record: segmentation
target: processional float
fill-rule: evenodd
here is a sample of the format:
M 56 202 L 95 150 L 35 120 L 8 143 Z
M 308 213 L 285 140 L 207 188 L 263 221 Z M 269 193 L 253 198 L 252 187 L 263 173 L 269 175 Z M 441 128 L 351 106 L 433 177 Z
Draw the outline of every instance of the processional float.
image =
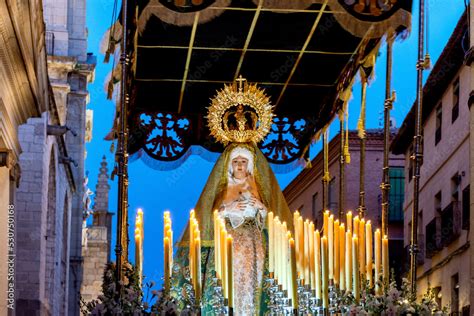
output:
M 117 240 L 115 252 L 117 260 L 116 279 L 116 286 L 119 293 L 118 300 L 123 294 L 121 283 L 123 279 L 122 264 L 128 260 L 128 239 L 127 235 L 128 211 L 128 154 L 129 148 L 128 143 L 129 135 L 133 134 L 134 130 L 129 130 L 127 115 L 133 107 L 131 103 L 131 89 L 127 88 L 128 84 L 122 84 L 120 91 L 120 101 L 117 108 L 118 114 L 117 126 L 115 130 L 118 141 L 118 147 L 116 152 L 117 164 L 116 173 L 119 179 Z M 409 27 L 410 23 L 410 18 L 400 13 L 404 8 L 407 12 L 411 10 L 412 1 L 391 0 L 382 2 L 370 1 L 359 1 L 339 0 L 335 1 L 321 0 L 314 0 L 315 3 L 323 3 L 323 11 L 328 2 L 340 10 L 344 9 L 351 13 L 356 29 L 366 29 L 373 21 L 377 21 L 378 25 L 375 29 L 370 26 L 371 30 L 376 29 L 381 33 L 373 38 L 389 34 L 387 27 L 399 30 L 399 26 Z M 411 291 L 416 297 L 416 261 L 418 249 L 417 240 L 417 221 L 419 181 L 419 167 L 421 163 L 421 131 L 422 87 L 422 73 L 429 62 L 428 58 L 423 58 L 424 48 L 424 16 L 425 0 L 420 0 L 419 20 L 420 24 L 418 34 L 419 40 L 417 68 L 418 72 L 415 145 L 415 153 L 412 158 L 415 164 L 413 216 L 410 249 L 411 262 L 410 267 Z M 129 20 L 138 7 L 127 5 L 128 0 L 122 1 L 121 28 L 117 28 L 117 33 L 123 34 L 119 39 L 111 35 L 106 56 L 108 57 L 114 51 L 116 42 L 121 44 L 120 64 L 121 70 L 121 76 L 118 75 L 110 81 L 108 87 L 113 89 L 112 81 L 128 82 L 127 78 L 131 69 L 137 70 L 138 32 L 137 28 L 131 28 Z M 381 235 L 385 236 L 387 232 L 388 198 L 389 185 L 388 168 L 389 120 L 389 115 L 394 99 L 392 94 L 390 81 L 391 71 L 391 48 L 394 40 L 393 36 L 387 36 L 387 77 L 384 119 L 384 173 L 382 187 L 382 226 Z M 164 9 L 157 5 L 157 1 L 150 1 L 149 10 L 153 14 L 141 14 L 145 17 L 149 17 L 154 14 L 167 23 L 173 23 L 179 20 L 178 15 L 189 17 L 189 12 L 194 12 L 196 5 L 200 11 L 215 1 L 209 0 L 204 2 L 191 0 L 181 1 L 158 1 L 167 4 L 167 9 L 175 10 L 176 14 L 170 18 L 170 11 L 162 15 Z M 338 216 L 340 228 L 344 223 L 346 232 L 349 224 L 341 222 L 344 216 L 343 200 L 344 201 L 343 193 L 338 195 L 340 200 Z M 300 6 L 304 6 L 312 1 L 268 1 L 275 4 L 284 3 Z M 359 215 L 364 210 L 363 177 L 361 177 L 361 194 Z M 347 112 L 340 111 L 339 116 L 341 123 L 341 139 L 344 138 L 343 128 L 344 124 L 344 117 Z M 195 17 L 188 20 L 188 26 L 193 25 L 193 31 L 200 20 Z M 328 181 L 322 180 L 326 190 L 323 196 L 323 204 L 327 206 L 327 191 Z M 295 258 L 297 248 L 296 231 L 290 230 L 291 235 L 295 243 Z M 254 17 L 257 17 L 264 1 L 254 0 L 255 4 L 260 3 Z M 344 165 L 343 153 L 346 149 L 341 141 L 341 166 Z M 346 95 L 347 85 L 341 85 L 345 90 L 337 90 L 338 94 Z M 344 168 L 340 167 L 340 179 L 344 178 Z M 172 251 L 172 240 L 168 240 L 168 251 Z M 387 18 L 395 18 L 393 23 L 385 23 Z M 347 29 L 347 21 L 337 21 Z M 335 11 L 334 18 L 345 16 Z M 136 238 L 143 241 L 143 235 L 137 234 Z M 327 135 L 323 134 L 323 141 L 327 144 Z M 325 238 L 324 227 L 319 235 Z M 344 183 L 341 179 L 340 184 L 342 192 Z M 347 98 L 339 97 L 342 101 L 347 102 Z M 328 245 L 328 262 L 330 257 L 329 252 L 330 248 Z M 224 12 L 211 7 L 216 12 Z M 361 166 L 363 166 L 363 160 L 361 156 Z M 350 30 L 351 33 L 355 34 L 355 30 Z M 172 254 L 169 259 L 171 265 Z M 130 49 L 133 44 L 135 49 Z M 147 24 L 143 20 L 141 24 Z M 291 73 L 295 72 L 296 66 Z M 352 78 L 352 75 L 345 78 Z M 361 242 L 358 239 L 359 247 Z M 199 15 L 199 10 L 195 15 Z M 366 16 L 361 18 L 361 14 Z

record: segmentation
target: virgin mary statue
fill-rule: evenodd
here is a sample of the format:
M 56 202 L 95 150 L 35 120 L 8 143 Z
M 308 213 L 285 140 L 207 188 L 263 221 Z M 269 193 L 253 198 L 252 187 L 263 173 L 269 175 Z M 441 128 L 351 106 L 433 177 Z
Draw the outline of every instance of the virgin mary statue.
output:
M 235 315 L 263 315 L 267 310 L 267 300 L 264 289 L 265 279 L 268 274 L 266 217 L 268 212 L 273 212 L 274 216 L 287 223 L 288 227 L 292 229 L 292 218 L 290 211 L 275 177 L 266 159 L 255 143 L 256 137 L 249 136 L 245 139 L 251 142 L 241 142 L 235 141 L 229 143 L 216 163 L 195 207 L 195 215 L 198 221 L 201 234 L 202 298 L 201 303 L 203 315 L 213 315 L 212 305 L 214 304 L 212 281 L 215 274 L 214 255 L 214 227 L 213 214 L 214 210 L 218 210 L 218 216 L 225 221 L 226 229 L 233 239 L 233 249 L 234 311 Z M 172 281 L 171 295 L 184 309 L 186 302 L 186 273 L 188 246 L 188 227 L 180 240 L 174 261 Z M 234 89 L 236 96 L 250 89 Z M 257 110 L 257 116 L 263 114 Z M 243 136 L 235 140 L 244 140 Z M 251 133 L 247 135 L 256 135 Z

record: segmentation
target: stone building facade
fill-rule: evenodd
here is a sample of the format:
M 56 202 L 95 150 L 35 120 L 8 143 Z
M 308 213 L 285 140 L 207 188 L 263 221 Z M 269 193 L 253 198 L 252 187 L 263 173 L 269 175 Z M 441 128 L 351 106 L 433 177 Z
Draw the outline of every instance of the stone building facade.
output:
M 81 242 L 82 226 L 84 164 L 86 125 L 86 105 L 89 100 L 87 85 L 93 79 L 95 63 L 93 56 L 86 54 L 85 1 L 39 1 L 38 2 L 6 1 L 0 3 L 0 102 L 0 257 L 13 259 L 9 262 L 5 260 L 0 261 L 0 315 L 79 315 L 79 292 L 82 279 L 82 249 Z M 56 30 L 60 40 L 67 33 L 67 40 L 60 45 L 56 40 Z M 50 7 L 61 3 L 65 5 L 65 11 Z M 65 24 L 54 17 L 64 14 Z M 68 48 L 61 50 L 51 49 L 54 45 Z M 43 12 L 48 16 L 45 27 Z
M 65 141 L 73 167 L 72 171 L 75 182 L 75 194 L 71 196 L 70 234 L 69 242 L 69 261 L 68 304 L 68 315 L 79 315 L 80 290 L 83 276 L 82 239 L 82 232 L 83 214 L 85 210 L 84 197 L 85 193 L 83 184 L 85 177 L 85 143 L 87 131 L 85 127 L 91 124 L 87 122 L 86 107 L 90 97 L 86 85 L 93 80 L 95 59 L 89 55 L 85 62 L 80 62 L 79 57 L 69 56 L 54 56 L 48 55 L 49 74 L 58 110 L 58 116 L 61 124 L 71 131 L 65 134 Z
M 323 206 L 322 202 L 323 188 L 322 184 L 323 170 L 323 153 L 321 152 L 311 161 L 311 168 L 304 169 L 283 191 L 291 211 L 300 210 L 304 217 L 312 219 L 318 229 L 322 226 L 322 221 Z M 371 220 L 373 227 L 381 227 L 381 191 L 380 186 L 382 182 L 383 164 L 383 130 L 379 129 L 367 130 L 366 142 L 365 197 L 366 211 L 365 218 Z M 390 197 L 389 226 L 388 224 L 391 267 L 395 268 L 398 277 L 404 269 L 402 262 L 403 249 L 402 245 L 403 239 L 403 165 L 404 159 L 402 155 L 389 155 L 391 192 Z M 345 165 L 344 206 L 347 211 L 351 210 L 356 216 L 359 203 L 360 140 L 356 131 L 349 131 L 349 141 L 350 163 Z M 330 209 L 337 217 L 339 200 L 340 136 L 336 135 L 328 144 L 329 168 L 330 175 L 328 204 Z
M 22 154 L 22 137 L 19 132 L 19 127 L 27 123 L 28 118 L 33 117 L 38 120 L 47 119 L 40 116 L 50 108 L 46 56 L 44 41 L 45 31 L 43 21 L 42 8 L 38 6 L 37 2 L 29 3 L 22 1 L 0 1 L 0 258 L 0 315 L 14 314 L 15 301 L 22 292 L 15 289 L 16 279 L 23 278 L 27 279 L 32 288 L 39 288 L 39 282 L 37 278 L 24 274 L 15 273 L 20 268 L 19 251 L 23 245 L 17 238 L 16 229 L 24 225 L 30 225 L 32 236 L 36 228 L 32 227 L 36 217 L 30 217 L 30 213 L 21 215 L 21 209 L 17 195 L 21 171 L 24 177 L 35 177 L 27 172 L 28 166 L 21 166 Z M 43 150 L 43 145 L 39 144 L 34 150 Z M 39 195 L 32 194 L 30 198 L 41 199 Z M 31 136 L 28 140 L 34 142 Z M 27 201 L 22 201 L 25 206 Z M 40 238 L 39 234 L 34 238 Z
M 108 174 L 107 163 L 104 156 L 102 161 L 97 184 L 96 186 L 93 210 L 93 220 L 92 225 L 83 228 L 83 238 L 82 252 L 84 260 L 84 277 L 81 288 L 81 297 L 86 302 L 96 299 L 102 292 L 102 283 L 104 270 L 107 263 L 110 262 L 110 254 L 112 227 L 112 217 L 113 213 L 109 212 L 108 196 L 110 188 L 108 181 Z
M 468 46 L 468 22 L 466 12 L 460 20 L 429 76 L 423 90 L 423 98 L 422 143 L 423 159 L 420 171 L 419 207 L 417 232 L 419 253 L 417 263 L 417 292 L 420 297 L 430 287 L 436 291 L 438 302 L 444 306 L 449 306 L 453 315 L 472 315 L 470 306 L 473 296 L 473 276 L 472 271 L 474 263 L 470 258 L 473 254 L 470 244 L 472 228 L 471 206 L 470 171 L 473 162 L 469 158 L 472 145 L 470 145 L 472 122 L 470 110 L 473 80 L 469 57 L 465 60 L 465 50 Z M 404 209 L 406 230 L 403 244 L 408 250 L 411 240 L 414 164 L 412 160 L 415 113 L 415 104 L 392 142 L 392 152 L 405 155 L 405 198 Z
M 92 123 L 87 121 L 88 117 L 86 107 L 89 102 L 89 93 L 87 89 L 88 83 L 94 80 L 94 71 L 96 62 L 95 57 L 87 52 L 86 4 L 86 0 L 44 0 L 43 4 L 46 29 L 46 43 L 48 51 L 48 70 L 58 110 L 61 125 L 65 125 L 76 133 L 76 137 L 68 132 L 65 140 L 68 148 L 69 154 L 76 164 L 73 170 L 73 175 L 76 185 L 76 192 L 71 198 L 70 234 L 69 245 L 69 269 L 67 314 L 72 316 L 79 315 L 80 290 L 83 278 L 82 235 L 84 204 L 85 149 L 85 143 L 91 132 L 88 128 Z

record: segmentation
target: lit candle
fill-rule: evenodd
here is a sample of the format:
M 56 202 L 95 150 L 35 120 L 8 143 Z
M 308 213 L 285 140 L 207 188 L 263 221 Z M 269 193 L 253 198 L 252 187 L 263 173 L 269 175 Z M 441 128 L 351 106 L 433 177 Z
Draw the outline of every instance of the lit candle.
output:
M 194 211 L 193 209 L 190 213 L 189 226 L 189 263 L 190 273 L 191 277 L 194 276 L 195 266 L 194 268 L 195 258 L 195 247 L 194 242 L 195 228 L 195 224 Z
M 339 267 L 340 287 L 341 291 L 345 291 L 346 287 L 345 286 L 345 255 L 344 251 L 345 247 L 345 227 L 343 222 L 339 227 L 339 245 L 340 257 L 339 255 L 340 262 Z
M 345 259 L 346 257 L 345 264 L 345 287 L 347 291 L 351 291 L 352 287 L 352 236 L 350 231 L 346 231 L 345 242 L 345 252 L 346 250 Z
M 170 271 L 170 275 L 172 274 L 173 258 L 173 231 L 170 229 L 167 234 L 168 239 L 169 237 L 170 245 L 169 255 Z M 144 236 L 144 232 L 142 229 L 142 246 L 143 244 Z M 142 263 L 143 261 L 143 247 L 142 249 Z
M 141 232 L 139 228 L 137 227 L 135 230 L 135 264 L 138 272 L 137 272 L 140 279 L 141 279 L 141 272 L 142 274 L 141 267 L 141 260 L 140 253 L 142 245 L 141 240 Z M 167 256 L 168 255 L 167 252 L 163 253 Z
M 268 226 L 269 246 L 268 245 L 269 252 L 269 272 L 275 272 L 274 265 L 274 223 L 273 212 L 268 212 L 267 218 L 268 222 Z
M 299 276 L 299 277 L 303 279 L 304 277 L 304 272 L 306 261 L 305 263 L 304 254 L 304 227 L 303 218 L 300 216 L 298 219 L 298 243 L 300 243 L 294 246 L 299 248 L 299 255 L 300 269 L 298 270 Z
M 135 262 L 137 270 L 139 284 L 140 288 L 141 286 L 143 275 L 143 240 L 144 236 L 143 221 L 143 211 L 139 208 L 137 211 L 135 222 Z
M 358 236 L 359 232 L 359 225 L 360 221 L 359 216 L 355 216 L 353 222 L 353 235 Z
M 304 265 L 304 284 L 306 285 L 310 284 L 310 273 L 309 256 L 310 258 L 309 251 L 309 221 L 307 218 L 304 223 L 304 260 L 305 264 Z
M 315 237 L 314 235 L 315 231 L 314 223 L 312 221 L 309 225 L 309 252 L 310 256 L 309 261 L 310 268 L 311 288 L 313 290 L 315 290 L 316 277 L 315 274 L 315 247 L 314 243 Z
M 295 242 L 295 249 L 297 264 L 297 269 L 298 273 L 303 272 L 302 263 L 303 258 L 301 257 L 302 255 L 300 249 L 300 243 L 299 222 L 300 214 L 298 210 L 294 212 L 293 217 L 293 221 L 295 234 L 294 238 Z
M 382 240 L 382 256 L 383 272 L 383 276 L 384 286 L 387 286 L 389 283 L 389 254 L 388 243 L 388 239 L 386 235 L 385 234 Z
M 169 292 L 170 288 L 170 277 L 169 260 L 169 256 L 167 255 L 170 249 L 169 239 L 166 236 L 164 239 L 164 264 L 165 284 L 165 291 L 168 292 Z
M 195 270 L 195 298 L 197 303 L 201 302 L 200 301 L 201 295 L 201 241 L 199 237 L 195 239 L 194 243 L 195 247 L 195 255 L 194 260 L 195 260 L 194 264 Z
M 339 238 L 340 240 L 340 235 L 339 228 L 340 230 L 339 220 L 334 221 L 334 227 L 333 231 L 334 237 L 334 283 L 339 285 L 340 281 L 340 245 Z
M 328 219 L 328 228 L 327 232 L 328 242 L 328 261 L 329 279 L 332 280 L 334 279 L 334 227 L 334 215 L 333 217 L 332 213 Z
M 359 302 L 360 294 L 359 272 L 359 260 L 358 248 L 359 250 L 358 243 L 358 239 L 355 235 L 352 239 L 352 258 L 353 280 L 353 294 L 355 299 L 357 303 Z
M 322 273 L 321 268 L 322 263 L 321 258 L 321 239 L 319 230 L 316 230 L 314 234 L 315 257 L 315 283 L 316 297 L 317 299 L 321 299 L 321 277 Z
M 221 223 L 221 229 L 220 242 L 221 248 L 220 252 L 221 258 L 221 273 L 223 292 L 225 296 L 226 299 L 227 297 L 227 243 L 226 245 L 227 234 L 224 223 Z
M 233 280 L 233 240 L 231 236 L 227 236 L 227 266 L 228 298 L 228 305 L 229 307 L 233 307 L 233 289 L 234 285 Z
M 274 238 L 275 242 L 273 246 L 274 247 L 275 255 L 274 262 L 275 260 L 275 268 L 274 266 L 275 273 L 274 277 L 279 281 L 280 275 L 280 266 L 281 246 L 279 241 L 280 239 L 280 225 L 279 221 L 278 216 L 274 218 Z
M 293 299 L 293 275 L 291 258 L 290 239 L 291 239 L 295 240 L 291 237 L 291 232 L 287 231 L 286 233 L 285 244 L 285 252 L 286 256 L 285 265 L 285 277 L 286 275 L 285 281 L 286 283 L 284 288 L 285 290 L 285 287 L 288 292 L 288 297 L 289 299 Z M 295 254 L 295 261 L 296 259 L 296 252 Z M 296 267 L 296 260 L 295 262 L 295 269 Z M 296 270 L 295 273 L 299 273 Z
M 358 237 L 359 251 L 359 264 L 360 274 L 365 277 L 366 265 L 365 242 L 365 228 L 366 230 L 365 223 L 365 219 L 361 219 L 359 225 L 359 233 Z M 362 280 L 366 278 L 364 277 L 361 281 L 362 283 Z
M 218 278 L 220 278 L 220 251 L 219 247 L 220 235 L 220 228 L 218 215 L 218 211 L 214 209 L 214 215 L 213 213 L 214 221 L 214 257 L 216 276 Z
M 348 213 L 347 211 L 346 217 L 346 221 L 347 231 L 352 231 L 352 213 L 350 210 Z
M 380 290 L 380 285 L 379 285 L 381 274 L 381 236 L 380 229 L 375 230 L 375 248 L 374 246 L 375 254 L 375 290 L 376 294 L 381 294 Z
M 288 291 L 289 298 L 291 298 L 292 290 L 293 279 L 292 278 L 292 268 L 290 258 L 291 254 L 290 245 L 290 239 L 292 239 L 291 231 L 287 231 L 286 233 L 286 237 L 284 241 L 285 253 L 285 257 L 286 259 L 284 263 L 285 263 L 285 274 L 286 278 L 285 279 L 286 283 L 284 288 Z
M 373 256 L 372 229 L 370 219 L 366 224 L 366 261 L 367 265 L 366 272 L 366 278 L 369 284 L 369 287 L 372 288 L 373 286 L 373 279 L 372 275 L 373 271 Z
M 329 272 L 328 267 L 329 263 L 328 256 L 328 243 L 327 236 L 323 236 L 321 239 L 321 247 L 322 269 L 322 297 L 323 307 L 327 309 L 328 307 L 328 277 Z
M 328 228 L 329 214 L 329 210 L 326 210 L 323 215 L 323 235 L 326 236 L 328 235 Z
M 281 271 L 281 283 L 284 290 L 288 290 L 288 253 L 287 226 L 286 222 L 282 222 L 282 229 L 281 240 L 282 252 L 281 261 L 280 263 L 282 268 Z
M 295 311 L 298 307 L 298 302 L 297 289 L 298 291 L 297 282 L 296 260 L 295 243 L 292 237 L 289 240 L 290 256 L 291 278 L 292 281 L 291 286 L 292 306 Z

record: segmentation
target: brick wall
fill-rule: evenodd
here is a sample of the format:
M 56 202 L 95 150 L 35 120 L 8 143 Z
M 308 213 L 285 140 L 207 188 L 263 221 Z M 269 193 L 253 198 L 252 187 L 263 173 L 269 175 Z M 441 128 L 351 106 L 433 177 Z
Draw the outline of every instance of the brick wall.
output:
M 372 135 L 374 136 L 368 137 L 366 145 L 365 176 L 365 191 L 366 217 L 372 221 L 374 227 L 380 225 L 381 217 L 381 192 L 380 185 L 382 181 L 383 165 L 383 134 Z M 312 170 L 304 170 L 284 191 L 289 206 L 292 211 L 296 210 L 303 206 L 303 213 L 305 217 L 312 218 L 313 195 L 317 192 L 317 211 L 322 210 L 322 157 L 317 156 L 313 161 Z M 356 214 L 359 203 L 359 189 L 360 151 L 359 140 L 354 133 L 350 140 L 350 144 L 349 148 L 351 156 L 351 162 L 345 166 L 345 208 L 347 211 L 351 210 Z M 329 171 L 332 179 L 334 177 L 334 194 L 336 202 L 338 202 L 339 190 L 339 135 L 335 135 L 329 146 Z M 398 225 L 389 225 L 390 238 L 403 240 L 403 226 Z M 389 166 L 403 166 L 403 156 L 398 156 L 390 155 Z M 318 213 L 316 218 L 319 227 L 322 225 L 321 214 Z M 332 212 L 337 215 L 338 209 L 333 209 Z

